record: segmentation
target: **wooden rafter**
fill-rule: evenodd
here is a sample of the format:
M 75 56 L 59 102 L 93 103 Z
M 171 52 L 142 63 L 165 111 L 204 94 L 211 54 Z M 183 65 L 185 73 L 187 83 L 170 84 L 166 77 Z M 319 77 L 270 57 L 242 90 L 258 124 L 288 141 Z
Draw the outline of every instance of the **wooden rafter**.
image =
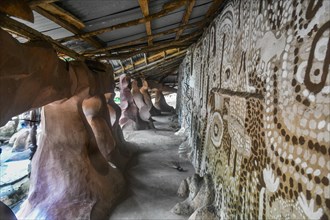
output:
M 142 59 L 138 60 L 135 62 L 135 66 L 137 66 L 141 64 L 146 62 L 146 59 L 149 66 L 150 63 L 150 65 L 162 58 L 161 54 L 163 53 L 161 52 L 159 53 L 157 53 L 149 57 L 146 57 Z M 170 58 L 177 55 L 174 55 L 180 51 L 175 49 L 171 49 L 169 50 L 165 50 L 168 52 L 166 53 L 172 56 L 170 57 L 168 58 Z M 124 69 L 122 65 L 122 69 L 117 70 L 116 69 L 115 74 L 119 74 L 131 68 L 132 67 L 128 66 Z M 141 68 L 145 68 L 147 65 L 144 65 L 144 67 L 139 67 Z M 184 51 L 181 52 L 184 53 Z
M 166 57 L 167 58 L 163 58 L 151 63 L 148 65 L 137 68 L 129 73 L 133 74 L 142 71 L 147 71 L 149 69 L 159 66 L 159 64 L 163 63 L 164 61 L 168 62 L 179 57 L 181 57 L 185 56 L 186 52 L 186 50 L 183 50 Z M 123 71 L 116 71 L 115 74 L 118 74 L 122 72 Z
M 147 17 L 149 14 L 149 0 L 139 0 L 139 4 L 144 17 Z M 153 43 L 151 38 L 149 38 L 152 34 L 151 27 L 151 21 L 147 21 L 145 24 L 147 36 L 148 36 L 148 40 L 148 44 L 150 47 Z
M 221 4 L 222 4 L 224 0 L 213 0 L 213 2 L 209 8 L 206 14 L 205 13 L 205 18 L 209 20 L 213 18 L 214 15 L 215 17 L 215 13 L 219 8 Z
M 145 65 L 148 65 L 148 59 L 146 53 L 144 53 L 144 59 Z
M 13 19 L 12 19 L 5 15 L 1 14 L 0 15 L 0 27 L 1 27 L 8 30 L 12 30 L 12 31 L 27 37 L 27 38 L 32 39 L 38 39 L 43 40 L 53 45 L 54 49 L 61 53 L 65 54 L 66 55 L 75 59 L 82 59 L 84 58 L 74 51 L 57 42 L 57 41 L 48 36 L 44 35 L 30 27 Z
M 125 48 L 131 46 L 144 42 L 149 38 L 147 37 L 142 37 L 132 41 L 106 47 L 101 49 L 87 51 L 83 54 L 86 55 L 90 55 L 97 54 L 115 49 L 121 48 Z M 188 29 L 192 28 L 201 27 L 204 23 L 203 21 L 199 21 L 191 24 L 189 24 L 175 28 L 164 31 L 150 36 L 151 39 L 155 39 L 161 37 L 174 33 L 182 29 Z
M 32 7 L 42 4 L 48 3 L 52 3 L 57 1 L 59 0 L 29 0 L 28 3 L 30 6 L 31 7 Z
M 58 41 L 63 42 L 64 42 L 72 40 L 78 38 L 84 38 L 94 36 L 108 32 L 122 28 L 126 28 L 132 26 L 145 23 L 154 19 L 156 19 L 165 16 L 169 13 L 181 7 L 185 4 L 186 0 L 183 0 L 179 1 L 175 4 L 156 13 L 149 15 L 149 16 L 133 20 L 115 25 L 95 30 L 95 31 L 88 32 L 84 34 L 77 35 L 64 38 Z
M 186 5 L 186 9 L 182 19 L 181 24 L 180 26 L 184 26 L 184 25 L 188 24 L 190 16 L 191 16 L 192 11 L 195 4 L 195 0 L 190 0 L 192 1 L 187 1 Z M 184 30 L 185 29 L 179 29 L 181 30 L 177 31 L 175 40 L 178 40 L 180 37 Z
M 116 54 L 96 57 L 100 60 L 105 59 L 123 59 L 142 53 L 159 51 L 172 48 L 185 47 L 189 46 L 190 45 L 192 41 L 196 40 L 202 33 L 201 31 L 197 31 L 192 34 L 187 35 L 181 38 L 180 40 L 174 41 L 173 40 L 165 42 L 160 42 L 151 46 L 142 46 L 131 48 L 130 47 L 130 51 L 121 53 L 122 51 L 115 51 Z
M 67 11 L 63 9 L 52 3 L 48 4 L 44 3 L 41 4 L 39 4 L 38 7 L 39 7 L 60 19 L 64 21 L 66 21 L 73 26 L 79 29 L 81 29 L 85 28 L 85 24 L 73 15 Z
M 38 6 L 33 7 L 33 11 L 34 10 L 45 17 L 61 26 L 62 27 L 71 32 L 74 34 L 83 34 L 82 28 L 78 28 L 77 26 L 72 25 L 70 21 L 64 19 L 68 18 L 66 17 L 62 17 L 52 13 L 52 12 L 46 10 L 42 7 Z M 92 37 L 90 37 L 85 39 L 86 41 L 87 42 L 96 48 L 102 48 L 103 46 L 103 44 L 97 40 Z

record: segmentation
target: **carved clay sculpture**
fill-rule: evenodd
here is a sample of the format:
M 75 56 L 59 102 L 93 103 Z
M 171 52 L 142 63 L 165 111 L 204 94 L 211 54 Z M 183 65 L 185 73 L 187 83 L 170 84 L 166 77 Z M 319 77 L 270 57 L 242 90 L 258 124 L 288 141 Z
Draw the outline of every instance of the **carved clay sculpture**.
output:
M 89 125 L 83 112 L 82 105 L 84 99 L 90 97 L 90 86 L 94 88 L 95 95 L 100 93 L 96 89 L 97 80 L 95 80 L 85 64 L 78 63 L 70 63 L 70 70 L 76 74 L 76 85 L 75 94 L 69 99 L 65 99 L 48 104 L 43 108 L 42 117 L 42 125 L 43 131 L 41 135 L 40 144 L 32 160 L 31 183 L 28 197 L 18 214 L 19 218 L 75 219 L 80 219 L 84 218 L 93 219 L 99 219 L 106 218 L 110 209 L 121 194 L 124 185 L 124 181 L 120 172 L 109 165 L 99 150 L 92 129 Z
M 149 124 L 141 119 L 138 113 L 138 109 L 133 100 L 133 98 L 129 87 L 130 85 L 130 79 L 125 75 L 121 75 L 120 78 L 120 96 L 121 102 L 120 106 L 122 110 L 122 115 L 119 121 L 120 126 L 121 125 L 122 129 L 127 129 L 138 130 L 147 129 L 149 126 Z
M 43 109 L 42 116 L 42 131 L 37 150 L 32 160 L 31 167 L 30 192 L 26 201 L 22 204 L 21 209 L 18 213 L 19 218 L 28 219 L 42 218 L 49 219 L 102 219 L 106 218 L 114 204 L 118 199 L 124 187 L 124 180 L 118 169 L 112 168 L 100 152 L 92 130 L 87 121 L 82 109 L 83 99 L 109 92 L 111 80 L 108 73 L 92 73 L 90 68 L 85 64 L 77 61 L 66 63 L 58 59 L 56 52 L 50 45 L 40 42 L 21 44 L 7 33 L 0 29 L 0 42 L 1 46 L 0 55 L 0 125 L 2 125 L 12 117 L 28 110 L 46 105 Z
M 160 115 L 161 113 L 161 111 L 155 108 L 152 102 L 151 97 L 148 91 L 149 87 L 148 82 L 146 80 L 142 80 L 143 85 L 142 86 L 140 89 L 141 94 L 143 95 L 143 99 L 147 106 L 148 106 L 149 112 L 151 115 L 152 116 Z
M 210 175 L 205 175 L 203 178 L 198 176 L 199 175 L 195 174 L 191 177 L 186 178 L 188 179 L 183 180 L 178 190 L 178 195 L 182 197 L 188 197 L 185 201 L 178 203 L 172 208 L 171 212 L 181 215 L 190 215 L 190 220 L 202 219 L 207 216 L 207 219 L 217 219 L 216 214 L 213 207 L 214 195 L 214 190 L 212 180 Z

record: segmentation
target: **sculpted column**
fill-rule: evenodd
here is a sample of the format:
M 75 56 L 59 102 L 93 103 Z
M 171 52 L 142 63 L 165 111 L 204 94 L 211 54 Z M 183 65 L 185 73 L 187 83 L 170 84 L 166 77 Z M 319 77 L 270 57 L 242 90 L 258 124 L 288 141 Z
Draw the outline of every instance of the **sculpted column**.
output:
M 54 219 L 102 219 L 107 218 L 109 211 L 118 199 L 124 188 L 124 181 L 120 172 L 116 169 L 110 166 L 99 150 L 92 130 L 83 112 L 82 105 L 84 99 L 90 97 L 92 90 L 95 96 L 100 93 L 97 90 L 96 80 L 85 65 L 81 63 L 71 63 L 70 68 L 71 76 L 77 76 L 71 80 L 77 84 L 74 94 L 71 98 L 54 102 L 45 106 L 42 112 L 42 130 L 40 144 L 32 160 L 32 167 L 30 189 L 27 200 L 22 204 L 21 209 L 18 214 L 18 218 L 33 219 L 39 218 Z

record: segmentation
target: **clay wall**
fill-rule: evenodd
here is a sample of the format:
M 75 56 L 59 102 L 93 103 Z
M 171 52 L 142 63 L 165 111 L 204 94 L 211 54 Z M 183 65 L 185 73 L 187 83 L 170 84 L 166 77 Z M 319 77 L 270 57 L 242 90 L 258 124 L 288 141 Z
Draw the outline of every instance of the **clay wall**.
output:
M 179 80 L 180 84 L 178 93 L 180 105 L 179 112 L 181 126 L 185 128 L 192 151 L 191 159 L 199 176 L 211 174 L 215 188 L 215 204 L 217 215 L 223 219 L 272 219 L 276 218 L 297 219 L 330 219 L 330 189 L 329 184 L 330 174 L 330 77 L 329 73 L 330 51 L 330 0 L 300 0 L 284 1 L 235 0 L 227 2 L 224 8 L 211 24 L 199 41 L 191 47 L 180 68 Z

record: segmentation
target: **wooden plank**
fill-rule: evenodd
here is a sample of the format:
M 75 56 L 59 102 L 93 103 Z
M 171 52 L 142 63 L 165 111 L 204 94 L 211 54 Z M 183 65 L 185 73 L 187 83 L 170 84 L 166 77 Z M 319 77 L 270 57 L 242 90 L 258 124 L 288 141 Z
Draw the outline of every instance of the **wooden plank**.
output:
M 144 60 L 146 65 L 148 65 L 148 59 L 146 53 L 144 53 Z
M 205 13 L 205 18 L 208 18 L 206 19 L 210 20 L 215 16 L 215 12 L 219 9 L 220 5 L 225 1 L 223 0 L 213 0 L 213 2 L 209 8 L 206 14 Z
M 147 39 L 148 41 L 148 37 L 142 37 L 132 41 L 119 44 L 113 45 L 100 49 L 94 50 L 90 50 L 85 52 L 84 55 L 89 55 L 98 54 L 103 52 L 108 51 L 115 49 L 128 47 L 134 45 L 145 42 Z M 171 34 L 176 32 L 182 29 L 188 29 L 197 27 L 201 27 L 204 23 L 204 21 L 199 21 L 194 23 L 185 25 L 175 28 L 164 31 L 150 36 L 151 39 L 154 39 Z
M 184 0 L 180 1 L 180 4 L 176 4 L 171 7 L 162 10 L 156 13 L 149 15 L 149 16 L 137 19 L 122 23 L 107 27 L 95 30 L 84 34 L 67 37 L 59 40 L 60 42 L 64 42 L 72 40 L 78 38 L 84 38 L 98 35 L 115 30 L 128 27 L 133 26 L 140 24 L 143 24 L 154 19 L 156 19 L 165 16 L 169 13 L 183 6 L 183 4 L 187 1 Z
M 36 5 L 43 4 L 52 3 L 57 1 L 59 0 L 29 0 L 28 3 L 30 6 L 31 7 L 38 6 Z
M 186 9 L 182 19 L 181 23 L 180 27 L 181 26 L 185 25 L 189 23 L 189 19 L 191 15 L 192 11 L 196 1 L 195 0 L 191 0 L 187 2 Z M 178 40 L 183 32 L 183 29 L 181 29 L 176 33 L 176 37 L 175 40 Z
M 139 4 L 144 17 L 147 17 L 149 14 L 149 0 L 139 0 Z M 148 44 L 150 47 L 153 43 L 152 40 L 149 36 L 153 35 L 152 34 L 151 27 L 151 21 L 149 21 L 145 23 L 146 31 L 148 38 Z
M 136 66 L 137 66 L 143 63 L 148 63 L 148 64 L 153 62 L 163 57 L 161 56 L 162 52 L 161 52 L 159 53 L 157 53 L 149 57 L 148 58 L 144 52 L 145 55 L 144 58 L 143 58 L 139 60 L 134 63 L 135 65 Z M 171 50 L 166 50 L 167 54 L 170 55 L 171 55 L 179 51 L 180 50 L 174 49 L 169 49 Z M 124 71 L 123 65 L 122 68 L 122 69 L 117 70 L 116 69 L 115 74 L 119 74 L 119 73 Z M 132 67 L 128 65 L 126 69 L 125 67 L 125 70 L 130 68 Z
M 163 62 L 170 61 L 174 59 L 178 59 L 178 57 L 184 57 L 186 53 L 186 50 L 184 50 L 177 53 L 171 55 L 165 58 L 163 58 L 154 62 L 150 63 L 149 65 L 140 67 L 135 69 L 136 70 L 129 72 L 132 74 L 141 71 L 145 71 L 152 68 L 157 67 Z M 115 73 L 116 74 L 118 74 L 117 70 Z
M 27 2 L 19 0 L 0 0 L 0 13 L 4 13 L 10 15 L 33 23 L 34 22 L 34 18 L 33 13 Z
M 146 52 L 150 52 L 153 51 L 167 47 L 174 46 L 179 46 L 184 45 L 191 44 L 191 41 L 196 40 L 196 38 L 202 35 L 202 31 L 197 31 L 193 33 L 186 35 L 185 36 L 178 40 L 173 41 L 173 40 L 164 41 L 157 43 L 156 43 L 152 46 L 145 46 L 141 45 L 134 47 L 127 48 L 129 49 L 129 52 L 124 52 L 122 51 L 127 51 L 127 49 L 113 51 L 113 53 L 119 54 L 121 55 L 126 54 L 130 56 Z M 102 58 L 105 56 L 101 56 L 98 58 Z
M 44 3 L 40 4 L 37 6 L 48 12 L 54 15 L 55 15 L 65 21 L 66 21 L 72 25 L 79 29 L 81 29 L 85 28 L 85 24 L 73 15 L 67 11 L 52 3 L 48 4 Z
M 78 28 L 77 27 L 72 25 L 67 21 L 62 19 L 62 17 L 58 17 L 58 16 L 51 13 L 52 12 L 47 11 L 40 7 L 36 6 L 34 7 L 32 7 L 34 11 L 38 12 L 38 13 L 52 21 L 56 23 L 67 30 L 73 33 L 74 34 L 81 34 L 84 32 Z M 87 42 L 92 46 L 93 46 L 96 48 L 102 48 L 104 45 L 102 43 L 95 39 L 91 37 L 89 38 L 83 39 Z
M 8 17 L 2 14 L 0 14 L 0 27 L 11 30 L 18 33 L 23 35 L 30 39 L 38 39 L 43 40 L 53 45 L 54 49 L 61 53 L 62 53 L 72 58 L 77 59 L 82 59 L 84 58 L 74 51 L 66 47 L 55 40 L 48 36 L 44 35 L 28 26 L 15 20 Z

